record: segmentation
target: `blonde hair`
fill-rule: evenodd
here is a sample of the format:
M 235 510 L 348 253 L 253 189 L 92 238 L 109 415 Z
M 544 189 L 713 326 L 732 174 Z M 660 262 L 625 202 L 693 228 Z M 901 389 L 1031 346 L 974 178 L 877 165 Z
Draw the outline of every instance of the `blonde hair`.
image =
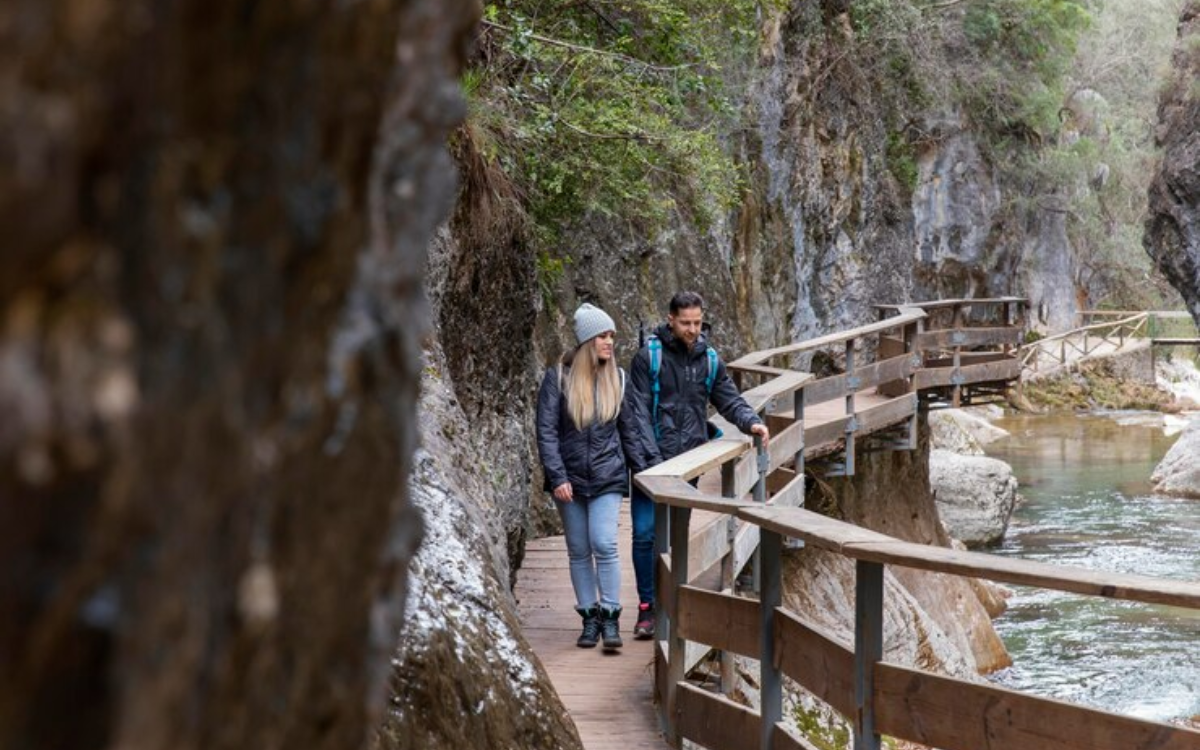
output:
M 593 339 L 580 345 L 564 359 L 564 364 L 570 368 L 564 389 L 569 414 L 577 429 L 582 430 L 594 422 L 607 422 L 617 418 L 621 405 L 623 386 L 614 357 L 602 363 L 596 353 Z

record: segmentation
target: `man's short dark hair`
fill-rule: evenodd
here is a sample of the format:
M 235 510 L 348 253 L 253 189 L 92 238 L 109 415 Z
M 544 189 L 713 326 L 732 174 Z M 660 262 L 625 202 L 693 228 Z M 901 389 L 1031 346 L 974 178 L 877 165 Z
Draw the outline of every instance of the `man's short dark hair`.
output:
M 669 311 L 671 315 L 677 315 L 680 310 L 686 309 L 699 308 L 703 311 L 705 306 L 703 298 L 697 293 L 692 291 L 682 291 L 675 294 L 671 299 L 669 305 Z

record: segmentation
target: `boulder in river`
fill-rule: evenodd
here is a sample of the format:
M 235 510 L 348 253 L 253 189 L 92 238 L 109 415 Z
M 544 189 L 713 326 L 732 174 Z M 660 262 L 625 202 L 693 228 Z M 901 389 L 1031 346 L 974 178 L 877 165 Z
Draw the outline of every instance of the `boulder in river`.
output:
M 1200 499 L 1200 421 L 1192 421 L 1156 468 L 1151 477 L 1155 491 L 1163 494 Z
M 1003 538 L 1016 501 L 1017 481 L 1009 465 L 997 459 L 974 455 L 962 455 L 943 449 L 934 449 L 930 455 L 930 479 L 940 517 L 950 536 L 963 542 L 969 547 L 979 547 L 997 543 Z

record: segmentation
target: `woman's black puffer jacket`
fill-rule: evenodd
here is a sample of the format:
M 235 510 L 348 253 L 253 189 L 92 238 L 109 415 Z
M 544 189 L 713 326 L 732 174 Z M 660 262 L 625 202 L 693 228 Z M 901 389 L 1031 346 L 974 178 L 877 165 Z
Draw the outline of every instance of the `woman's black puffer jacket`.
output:
M 639 471 L 645 468 L 645 450 L 638 432 L 643 421 L 635 418 L 636 402 L 625 392 L 617 419 L 606 422 L 594 422 L 581 430 L 577 429 L 570 416 L 563 388 L 569 374 L 568 365 L 547 369 L 539 392 L 536 425 L 538 447 L 545 476 L 545 490 L 551 491 L 566 482 L 571 482 L 574 499 L 588 499 L 615 492 L 625 495 L 628 490 L 628 470 Z M 626 383 L 623 370 L 620 374 L 621 382 Z

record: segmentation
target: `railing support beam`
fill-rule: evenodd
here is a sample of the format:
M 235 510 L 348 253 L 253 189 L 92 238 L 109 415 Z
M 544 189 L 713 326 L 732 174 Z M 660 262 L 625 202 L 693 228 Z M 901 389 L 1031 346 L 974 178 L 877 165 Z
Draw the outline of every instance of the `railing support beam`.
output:
M 782 678 L 775 661 L 775 613 L 781 602 L 781 559 L 782 535 L 763 528 L 760 539 L 761 566 L 760 621 L 760 703 L 761 721 L 760 750 L 774 750 L 774 726 L 782 719 Z
M 669 613 L 668 628 L 668 657 L 666 691 L 666 725 L 664 729 L 669 744 L 677 748 L 681 747 L 681 738 L 678 733 L 679 720 L 677 712 L 678 706 L 678 683 L 684 679 L 686 655 L 686 642 L 680 634 L 677 593 L 673 610 Z M 691 509 L 684 507 L 670 507 L 670 547 L 672 581 L 675 593 L 688 583 L 688 570 L 689 532 Z
M 880 563 L 861 560 L 856 563 L 855 656 L 855 694 L 857 713 L 855 720 L 854 750 L 880 750 L 880 736 L 876 730 L 874 704 L 874 668 L 876 663 L 882 660 L 883 642 L 884 566 Z

